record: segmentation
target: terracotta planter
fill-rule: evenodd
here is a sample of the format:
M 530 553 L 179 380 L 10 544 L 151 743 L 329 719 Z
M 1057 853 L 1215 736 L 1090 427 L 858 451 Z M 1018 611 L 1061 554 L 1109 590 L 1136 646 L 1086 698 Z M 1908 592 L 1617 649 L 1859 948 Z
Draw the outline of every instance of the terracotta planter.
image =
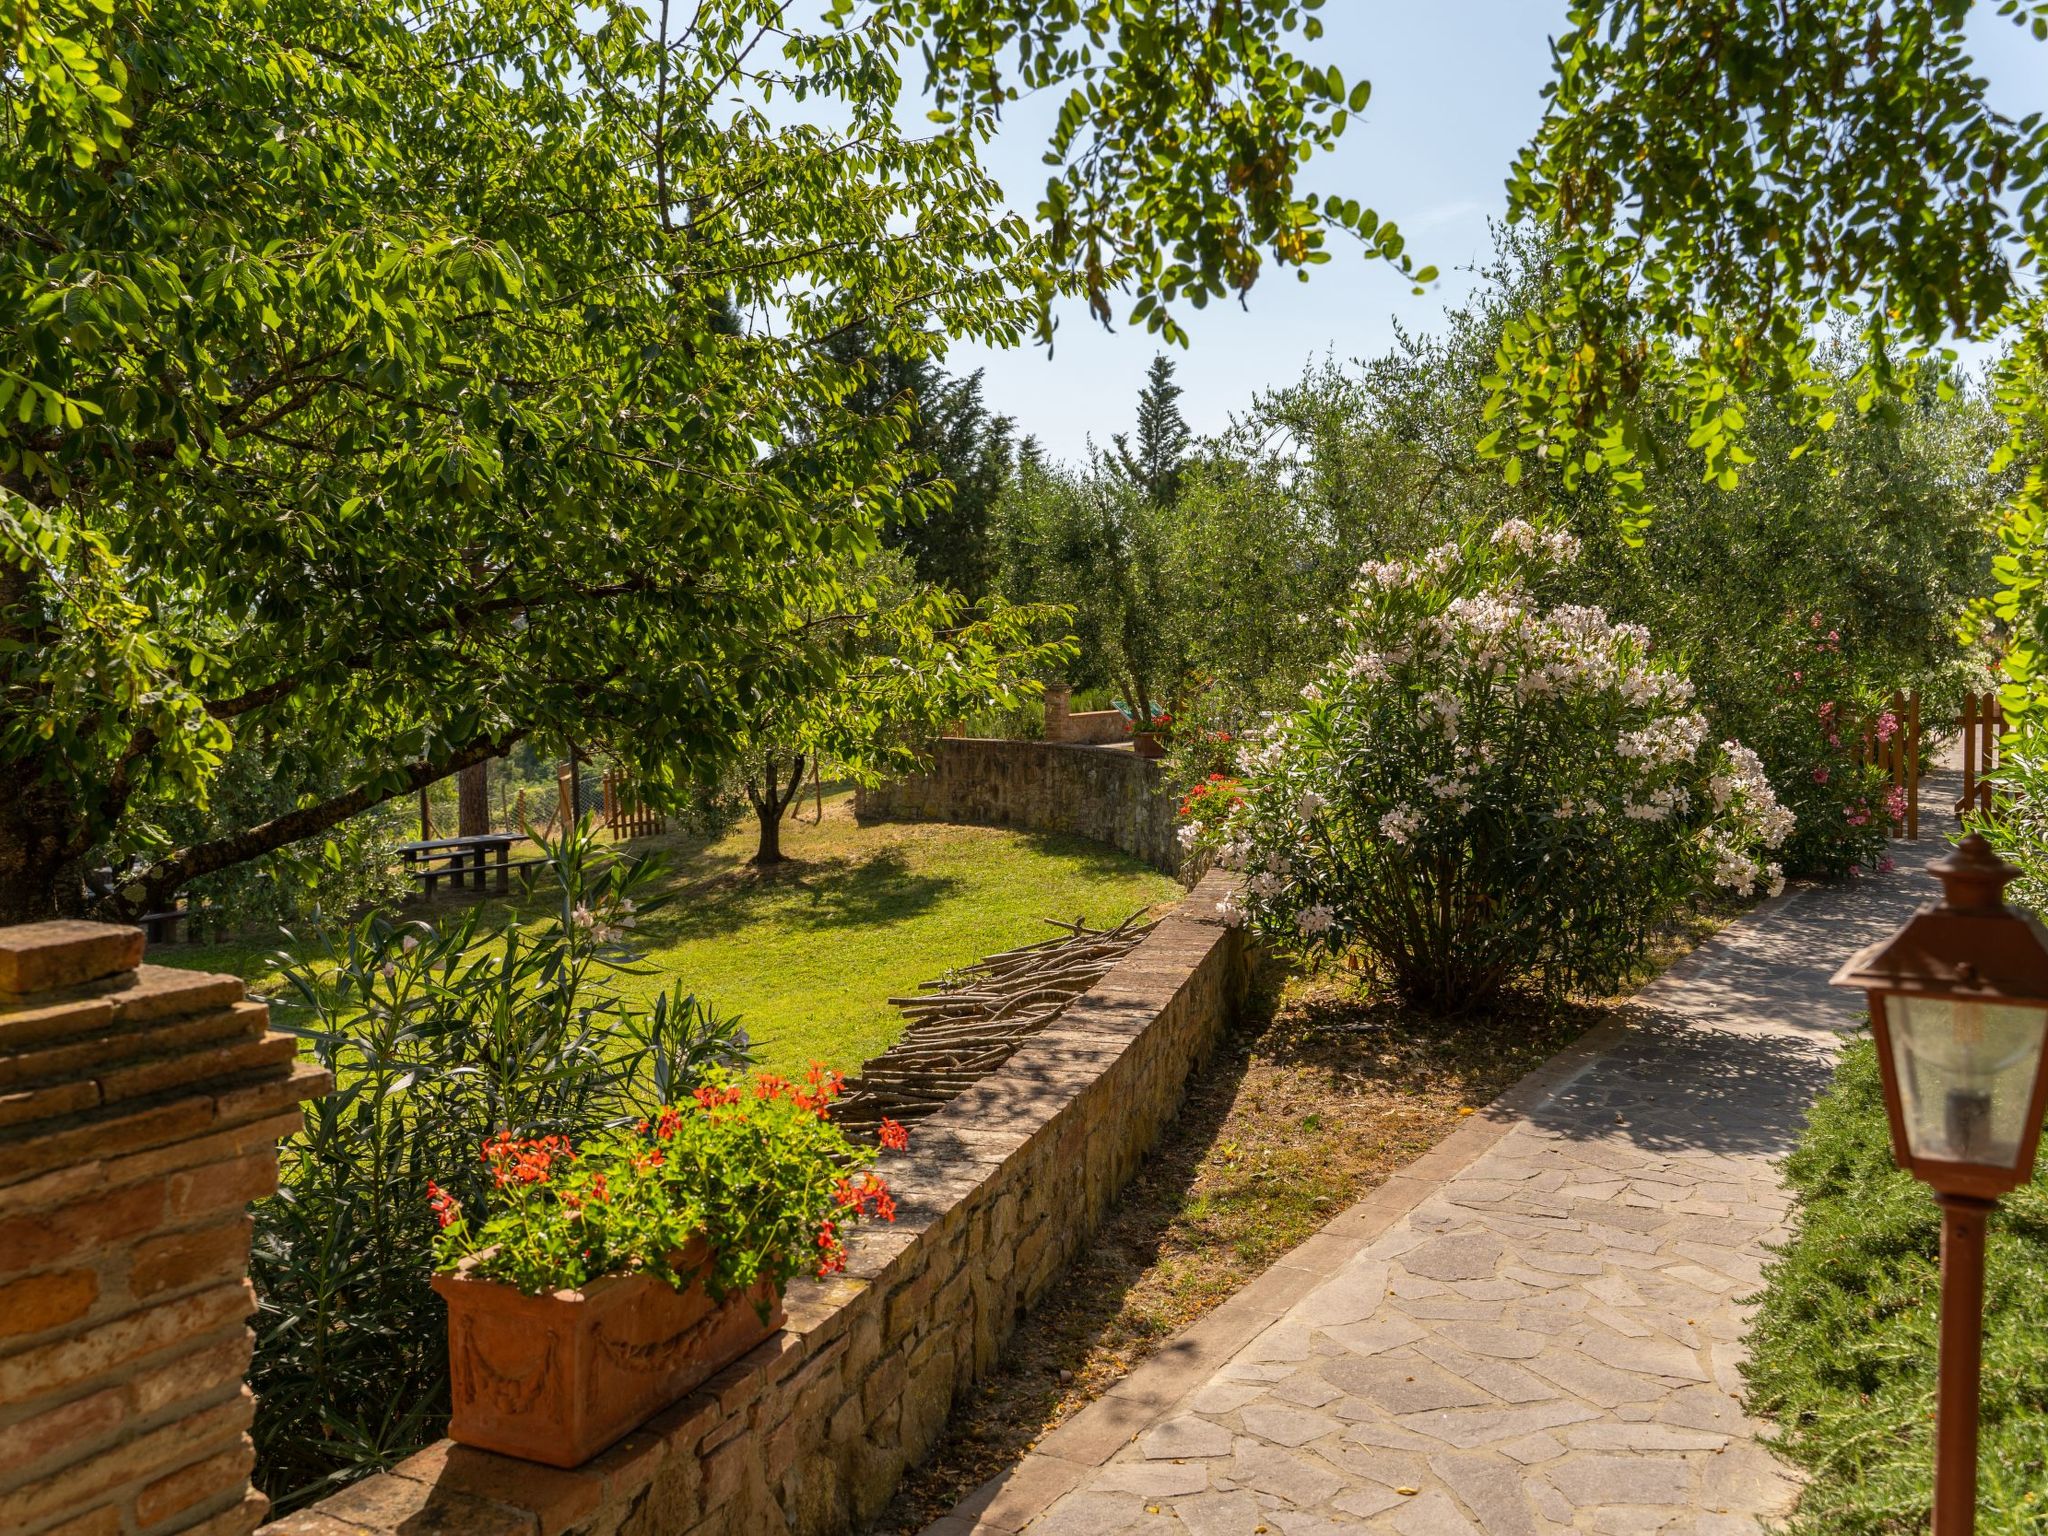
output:
M 1155 730 L 1133 730 L 1132 737 L 1135 752 L 1140 756 L 1153 759 L 1163 758 L 1166 754 L 1163 732 Z
M 785 1320 L 779 1291 L 768 1281 L 715 1305 L 700 1283 L 683 1290 L 644 1274 L 600 1278 L 580 1290 L 528 1296 L 513 1287 L 458 1271 L 432 1281 L 448 1305 L 453 1412 L 447 1435 L 462 1444 L 566 1469 L 588 1460 L 774 1333 Z M 756 1305 L 769 1309 L 764 1324 Z

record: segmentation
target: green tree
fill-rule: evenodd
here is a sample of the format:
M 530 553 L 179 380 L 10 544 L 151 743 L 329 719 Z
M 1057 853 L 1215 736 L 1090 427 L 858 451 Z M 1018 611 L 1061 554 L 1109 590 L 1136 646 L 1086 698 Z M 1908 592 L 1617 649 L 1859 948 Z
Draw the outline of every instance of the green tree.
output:
M 990 599 L 976 612 L 956 594 L 920 581 L 905 555 L 891 551 L 850 573 L 838 600 L 816 616 L 791 615 L 790 624 L 827 632 L 834 664 L 803 689 L 765 697 L 747 729 L 732 773 L 757 822 L 756 868 L 781 864 L 780 823 L 800 794 L 806 775 L 823 764 L 865 783 L 915 767 L 923 747 L 953 718 L 984 709 L 1009 709 L 1040 688 L 1034 678 L 1073 655 L 1058 611 Z
M 1173 381 L 1175 366 L 1163 353 L 1155 356 L 1139 398 L 1135 448 L 1125 433 L 1113 434 L 1113 448 L 1106 461 L 1113 470 L 1156 504 L 1169 505 L 1177 500 L 1192 435 L 1176 402 L 1185 391 Z
M 1545 121 L 1510 177 L 1511 212 L 1549 237 L 1558 279 L 1547 300 L 1506 327 L 1491 382 L 1489 449 L 1512 481 L 1540 462 L 1574 483 L 1583 472 L 1605 475 L 1635 533 L 1661 501 L 1644 481 L 1655 421 L 1682 425 L 1707 482 L 1731 490 L 1758 456 L 1753 403 L 1766 397 L 1802 444 L 1856 416 L 1892 414 L 1922 386 L 1953 392 L 1941 352 L 1954 337 L 2008 342 L 1992 397 L 2007 437 L 1994 467 L 2010 473 L 1992 613 L 2012 629 L 2005 702 L 2025 714 L 2045 695 L 2042 657 L 2048 638 L 2048 480 L 2041 469 L 2048 428 L 2048 309 L 2039 273 L 2048 231 L 2048 135 L 2037 113 L 2015 120 L 1994 109 L 1968 48 L 1969 0 L 1822 0 L 1784 7 L 1715 0 L 1680 7 L 1602 0 L 1574 5 L 1558 41 Z M 2035 0 L 2001 0 L 1997 13 L 2048 38 L 2048 9 Z M 1831 315 L 1851 326 L 1857 345 L 1845 388 L 1827 335 Z
M 861 381 L 823 345 L 854 328 L 891 356 L 929 356 L 948 335 L 1015 342 L 1060 294 L 1131 294 L 1141 322 L 1176 335 L 1164 305 L 1242 291 L 1267 259 L 1305 268 L 1334 227 L 1420 280 L 1393 227 L 1295 189 L 1297 163 L 1333 142 L 1364 94 L 1292 52 L 1318 25 L 1290 0 L 1164 14 L 1132 0 L 1087 10 L 1029 0 L 837 0 L 823 25 L 793 28 L 777 0 L 712 0 L 682 19 L 618 2 L 572 12 L 528 0 L 464 0 L 441 8 L 170 0 L 131 10 L 11 0 L 0 163 L 9 238 L 0 249 L 0 634 L 0 922 L 77 906 L 80 870 L 98 851 L 142 852 L 146 865 L 105 903 L 115 916 L 160 904 L 184 883 L 298 841 L 536 735 L 602 747 L 658 792 L 715 771 L 744 739 L 763 699 L 832 674 L 831 647 L 787 617 L 817 610 L 846 562 L 864 556 L 913 467 L 903 414 L 863 415 L 848 400 Z M 165 807 L 203 802 L 236 735 L 264 728 L 303 742 L 344 784 L 258 822 L 174 837 Z M 1004 101 L 1056 85 L 1068 91 L 1037 229 L 1005 216 L 975 157 Z M 897 123 L 903 58 L 922 58 L 938 130 L 910 136 Z M 770 118 L 776 96 L 826 102 L 830 126 Z
M 1138 720 L 1167 710 L 1186 675 L 1184 604 L 1174 578 L 1172 510 L 1153 502 L 1099 461 L 1083 472 L 1060 466 L 1023 465 L 1000 510 L 1001 590 L 1015 602 L 1058 606 L 1072 630 L 1074 649 L 1069 679 L 1080 687 L 1108 687 Z
M 994 567 L 991 518 L 1009 478 L 1013 421 L 990 411 L 984 401 L 982 371 L 958 377 L 947 375 L 932 357 L 875 352 L 863 333 L 851 333 L 831 343 L 832 354 L 862 369 L 861 384 L 852 397 L 854 407 L 874 417 L 905 410 L 909 425 L 905 447 L 913 462 L 900 497 L 883 516 L 882 543 L 910 554 L 920 579 L 977 600 L 986 594 Z

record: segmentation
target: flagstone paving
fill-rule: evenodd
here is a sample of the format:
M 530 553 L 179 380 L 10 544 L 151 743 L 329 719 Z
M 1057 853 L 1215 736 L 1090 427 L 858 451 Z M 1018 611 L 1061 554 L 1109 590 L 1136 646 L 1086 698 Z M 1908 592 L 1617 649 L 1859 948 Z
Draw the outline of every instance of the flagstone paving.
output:
M 1742 1536 L 1785 1514 L 1797 1490 L 1740 1407 L 1742 1342 L 1769 1244 L 1783 1235 L 1788 1199 L 1776 1173 L 1860 1009 L 1825 984 L 1842 957 L 1892 928 L 1935 888 L 1922 866 L 1947 846 L 1937 837 L 1892 847 L 1898 871 L 1844 890 L 1803 889 L 1760 906 L 1645 990 L 1626 1020 L 1607 1026 L 1372 1196 L 1044 1441 L 1036 1452 L 929 1529 L 926 1536 L 1095 1536 L 1128 1531 L 1174 1536 L 1315 1536 L 1350 1530 L 1413 1536 L 1531 1536 L 1562 1531 Z

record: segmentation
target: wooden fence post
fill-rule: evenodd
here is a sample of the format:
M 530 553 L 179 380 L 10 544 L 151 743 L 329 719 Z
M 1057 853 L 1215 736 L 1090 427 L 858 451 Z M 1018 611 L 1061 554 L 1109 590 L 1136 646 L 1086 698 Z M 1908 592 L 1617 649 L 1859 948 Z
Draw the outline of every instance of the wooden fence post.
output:
M 1916 688 L 1907 696 L 1905 769 L 1907 777 L 1907 833 L 1909 840 L 1919 840 L 1919 806 L 1921 767 L 1921 739 L 1920 698 Z

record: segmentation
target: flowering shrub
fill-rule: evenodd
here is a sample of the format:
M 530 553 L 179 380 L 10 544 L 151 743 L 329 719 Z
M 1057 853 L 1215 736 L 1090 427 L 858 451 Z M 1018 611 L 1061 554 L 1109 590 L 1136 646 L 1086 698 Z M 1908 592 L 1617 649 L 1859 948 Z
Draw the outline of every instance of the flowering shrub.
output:
M 617 854 L 587 821 L 542 844 L 533 884 L 550 895 L 547 913 L 491 932 L 475 905 L 441 925 L 373 917 L 335 935 L 319 957 L 285 960 L 278 1024 L 301 1035 L 338 1087 L 307 1106 L 304 1128 L 282 1144 L 279 1194 L 255 1204 L 251 1259 L 260 1312 L 255 1358 L 257 1478 L 284 1509 L 402 1458 L 438 1436 L 447 1416 L 445 1313 L 430 1293 L 439 1198 L 485 1212 L 495 1195 L 492 1172 L 478 1160 L 478 1146 L 507 1127 L 520 1142 L 583 1142 L 689 1096 L 716 1069 L 744 1064 L 749 1045 L 737 1022 L 677 988 L 643 1006 L 630 999 L 620 980 L 643 972 L 631 943 L 637 923 L 661 906 L 654 863 Z
M 1903 830 L 1905 795 L 1877 766 L 1859 759 L 1866 729 L 1881 743 L 1892 741 L 1904 724 L 1856 681 L 1843 653 L 1840 630 L 1816 613 L 1788 615 L 1786 640 L 1758 650 L 1760 664 L 1779 669 L 1768 709 L 1756 711 L 1748 733 L 1785 805 L 1796 814 L 1797 826 L 1782 852 L 1783 862 L 1794 874 L 1832 879 L 1886 867 L 1885 841 Z
M 1455 1012 L 1526 980 L 1553 990 L 1618 981 L 1659 920 L 1711 882 L 1745 894 L 1781 883 L 1768 854 L 1792 829 L 1754 755 L 1736 742 L 1713 744 L 1684 677 L 1651 658 L 1649 634 L 1588 607 L 1540 605 L 1537 588 L 1578 551 L 1571 536 L 1516 521 L 1408 561 L 1370 562 L 1360 570 L 1343 653 L 1305 688 L 1303 708 L 1277 721 L 1243 754 L 1242 800 L 1207 793 L 1190 804 L 1191 843 L 1248 877 L 1226 914 L 1308 954 L 1363 953 L 1414 1004 Z
M 829 1116 L 842 1076 L 814 1065 L 802 1084 L 768 1072 L 743 1081 L 714 1071 L 688 1101 L 575 1148 L 566 1137 L 519 1138 L 501 1131 L 480 1147 L 492 1186 L 490 1214 L 472 1230 L 460 1203 L 433 1185 L 428 1194 L 441 1228 L 436 1254 L 444 1271 L 473 1258 L 475 1273 L 533 1294 L 579 1287 L 600 1276 L 642 1271 L 663 1276 L 682 1287 L 701 1279 L 716 1300 L 766 1278 L 779 1287 L 798 1274 L 828 1275 L 844 1267 L 844 1230 L 862 1218 L 894 1219 L 895 1205 L 884 1181 L 865 1171 L 876 1149 L 855 1143 Z M 710 1245 L 702 1265 L 678 1273 L 673 1264 L 698 1236 Z M 883 1121 L 884 1145 L 908 1145 L 901 1126 Z

